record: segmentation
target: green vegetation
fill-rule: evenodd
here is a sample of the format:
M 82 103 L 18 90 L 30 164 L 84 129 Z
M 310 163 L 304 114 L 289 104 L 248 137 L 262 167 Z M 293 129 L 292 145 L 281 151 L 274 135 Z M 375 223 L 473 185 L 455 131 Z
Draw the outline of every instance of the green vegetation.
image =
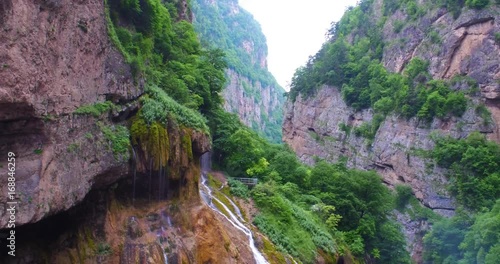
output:
M 253 60 L 262 56 L 260 54 L 267 55 L 267 46 L 265 37 L 258 22 L 254 19 L 252 15 L 244 10 L 237 13 L 232 11 L 232 4 L 228 1 L 221 1 L 214 4 L 200 0 L 196 0 L 191 2 L 196 19 L 195 24 L 196 29 L 203 43 L 207 45 L 212 45 L 227 52 L 226 58 L 229 67 L 241 75 L 247 77 L 253 81 L 258 81 L 264 86 L 274 85 L 281 93 L 282 90 L 271 75 L 266 68 L 261 66 L 259 61 Z M 244 43 L 253 43 L 251 49 L 247 50 Z
M 209 35 L 220 43 L 216 46 L 228 49 L 227 60 L 220 49 L 202 49 L 191 24 L 178 18 L 177 6 L 173 1 L 147 0 L 108 0 L 106 11 L 109 35 L 116 46 L 124 55 L 136 80 L 145 80 L 146 94 L 140 98 L 141 109 L 131 121 L 131 127 L 98 125 L 116 156 L 128 154 L 131 144 L 142 147 L 153 160 L 155 169 L 165 166 L 169 157 L 168 132 L 166 128 L 173 120 L 187 133 L 181 138 L 184 149 L 191 149 L 189 128 L 212 134 L 214 162 L 233 177 L 257 177 L 260 183 L 250 191 L 239 182 L 229 181 L 232 195 L 254 199 L 261 212 L 253 221 L 280 250 L 291 254 L 306 263 L 313 262 L 321 254 L 333 259 L 338 255 L 354 256 L 355 260 L 382 263 L 410 263 L 401 229 L 392 218 L 392 211 L 396 208 L 410 214 L 413 220 L 431 220 L 435 228 L 425 237 L 426 261 L 437 263 L 492 263 L 500 248 L 498 239 L 500 202 L 496 202 L 500 197 L 500 147 L 478 134 L 473 134 L 466 139 L 437 138 L 435 148 L 430 155 L 438 165 L 449 169 L 450 190 L 462 207 L 453 219 L 439 219 L 430 209 L 421 207 L 408 187 L 397 186 L 394 198 L 375 172 L 347 169 L 344 161 L 332 165 L 318 159 L 314 166 L 303 165 L 291 150 L 284 146 L 271 144 L 242 124 L 237 117 L 222 110 L 220 92 L 225 84 L 224 69 L 228 65 L 238 73 L 264 85 L 273 85 L 274 80 L 251 61 L 254 56 L 243 49 L 244 31 L 231 36 L 224 33 L 231 32 L 227 26 L 238 23 L 255 29 L 258 25 L 245 22 L 249 15 L 227 16 L 228 21 L 222 21 L 209 12 L 206 17 L 197 16 L 199 25 L 220 24 L 199 29 L 203 38 Z M 449 88 L 455 83 L 431 79 L 427 71 L 428 62 L 416 58 L 409 62 L 402 75 L 390 73 L 381 64 L 383 44 L 381 37 L 381 23 L 375 22 L 369 12 L 372 0 L 364 0 L 356 7 L 349 9 L 340 22 L 333 25 L 330 31 L 330 39 L 310 61 L 296 72 L 289 95 L 293 100 L 299 95 L 310 96 L 323 84 L 338 86 L 346 103 L 357 110 L 372 108 L 376 111 L 372 121 L 351 130 L 357 135 L 372 139 L 386 115 L 397 111 L 404 118 L 416 117 L 429 123 L 432 119 L 463 115 L 467 104 L 464 94 Z M 413 0 L 403 1 L 385 0 L 383 13 L 388 16 L 402 7 L 413 19 L 425 13 Z M 113 108 L 109 101 L 79 108 L 75 113 L 99 116 Z M 466 3 L 462 1 L 441 0 L 442 5 L 459 12 Z M 265 50 L 259 36 L 251 36 L 255 52 Z M 488 112 L 478 105 L 476 112 L 486 120 Z M 224 188 L 218 196 L 224 203 L 229 190 Z M 478 9 L 478 1 L 467 1 L 467 5 Z M 280 120 L 278 114 L 272 113 L 263 117 Z M 341 129 L 349 135 L 351 128 L 344 124 Z M 231 12 L 228 5 L 222 4 L 222 12 Z M 104 244 L 97 252 L 109 253 Z M 438 43 L 438 39 L 430 32 L 428 37 Z M 254 84 L 244 87 L 250 92 Z M 201 1 L 192 8 L 201 8 Z
M 113 252 L 110 245 L 106 243 L 99 243 L 97 246 L 96 250 L 95 248 L 95 254 L 98 256 L 106 256 L 112 254 Z
M 436 139 L 436 146 L 432 154 L 438 165 L 450 169 L 451 191 L 462 205 L 471 210 L 476 211 L 484 207 L 490 208 L 500 196 L 500 146 L 494 142 L 486 140 L 484 136 L 478 133 L 473 133 L 468 138 L 459 140 L 445 137 Z
M 216 47 L 226 52 L 226 60 L 229 68 L 236 72 L 241 77 L 245 77 L 250 81 L 241 80 L 241 89 L 245 90 L 245 95 L 253 99 L 256 105 L 261 105 L 262 97 L 262 92 L 261 88 L 269 87 L 271 91 L 271 100 L 276 96 L 279 101 L 270 103 L 280 106 L 284 103 L 283 90 L 277 83 L 271 73 L 267 70 L 267 66 L 261 60 L 267 56 L 267 46 L 265 37 L 258 23 L 252 15 L 244 10 L 238 12 L 234 12 L 233 8 L 233 3 L 229 1 L 217 1 L 213 3 L 202 0 L 191 1 L 195 17 L 194 24 L 204 47 Z M 272 141 L 277 143 L 281 142 L 282 135 L 281 126 L 283 119 L 283 115 L 281 107 L 277 107 L 269 113 L 261 110 L 262 115 L 260 123 L 255 122 L 251 125 L 260 135 Z
M 333 23 L 329 32 L 330 38 L 315 56 L 311 57 L 307 64 L 296 71 L 292 80 L 289 98 L 294 101 L 299 94 L 306 97 L 314 95 L 318 88 L 324 85 L 334 86 L 339 88 L 345 102 L 357 111 L 369 108 L 374 109 L 377 115 L 373 121 L 355 129 L 355 134 L 369 138 L 373 138 L 379 126 L 387 114 L 395 112 L 406 118 L 416 117 L 425 122 L 430 122 L 435 118 L 444 118 L 450 116 L 460 116 L 466 111 L 467 99 L 462 92 L 452 90 L 449 83 L 439 80 L 432 80 L 428 72 L 429 63 L 417 57 L 412 59 L 406 66 L 403 74 L 389 73 L 381 63 L 382 52 L 384 45 L 381 35 L 383 23 L 374 22 L 371 12 L 372 0 L 365 0 L 355 7 L 348 9 L 342 18 L 338 23 Z M 392 13 L 407 4 L 415 1 L 386 1 L 384 3 L 386 15 Z M 428 36 L 432 42 L 437 43 L 441 41 L 436 31 L 431 31 Z M 406 24 L 402 21 L 394 21 L 394 31 L 399 32 Z
M 447 137 L 435 138 L 436 146 L 432 154 L 438 165 L 449 168 L 450 191 L 454 194 L 460 206 L 457 215 L 450 219 L 443 219 L 434 224 L 432 231 L 425 236 L 424 243 L 426 248 L 424 257 L 428 261 L 434 263 L 496 263 L 500 248 L 500 239 L 499 235 L 500 228 L 500 146 L 494 142 L 488 141 L 482 134 L 474 133 L 465 139 L 454 139 Z
M 137 115 L 132 121 L 130 139 L 128 128 L 121 126 L 99 126 L 112 147 L 115 156 L 128 153 L 131 144 L 138 145 L 146 152 L 146 156 L 154 160 L 154 170 L 166 165 L 169 155 L 167 123 L 173 122 L 184 127 L 195 129 L 208 134 L 207 118 L 221 109 L 222 101 L 220 93 L 226 81 L 224 74 L 226 63 L 224 59 L 225 53 L 218 49 L 203 49 L 191 24 L 179 18 L 179 3 L 175 1 L 145 0 L 107 0 L 105 12 L 108 24 L 108 34 L 118 50 L 122 53 L 130 67 L 130 71 L 136 81 L 145 80 L 145 94 L 140 99 L 140 109 Z M 97 117 L 114 107 L 110 101 L 80 108 L 74 114 L 90 114 Z M 190 132 L 187 131 L 182 143 L 184 148 L 188 150 L 188 155 L 192 160 Z
M 87 105 L 81 106 L 74 111 L 73 113 L 77 115 L 91 115 L 95 117 L 98 117 L 107 112 L 113 109 L 116 106 L 110 101 L 104 101 L 106 102 L 102 102 L 96 103 L 92 105 Z
M 395 189 L 396 191 L 396 200 L 395 198 L 396 203 L 396 207 L 399 211 L 403 210 L 410 201 L 410 200 L 413 196 L 413 192 L 410 186 L 404 185 L 396 185 Z
M 75 153 L 79 150 L 80 146 L 76 143 L 71 143 L 69 146 L 68 144 L 67 151 L 71 153 Z
M 491 124 L 492 120 L 491 114 L 488 109 L 484 104 L 481 104 L 477 105 L 475 110 L 478 115 L 482 118 L 483 122 L 483 124 L 487 126 L 487 125 Z
M 147 124 L 151 124 L 155 122 L 159 122 L 166 125 L 168 115 L 173 118 L 182 125 L 208 133 L 208 128 L 206 124 L 206 119 L 196 111 L 180 104 L 169 96 L 168 96 L 166 92 L 156 86 L 149 86 L 146 90 L 148 95 L 141 98 L 142 107 L 139 116 L 145 120 Z
M 114 43 L 124 55 L 131 67 L 131 72 L 136 78 L 141 77 L 146 78 L 149 87 L 155 87 L 165 92 L 178 103 L 207 115 L 213 110 L 221 106 L 222 100 L 219 94 L 225 82 L 223 69 L 227 66 L 223 59 L 224 53 L 220 50 L 202 50 L 192 25 L 185 20 L 175 20 L 178 12 L 176 6 L 172 3 L 155 0 L 134 0 L 128 1 L 108 0 L 109 12 L 108 31 Z M 153 88 L 149 92 L 154 93 L 153 99 L 163 100 Z
M 130 139 L 129 130 L 124 126 L 119 125 L 111 126 L 107 126 L 100 124 L 98 124 L 104 136 L 109 143 L 116 157 L 127 157 L 130 147 Z
M 414 20 L 424 15 L 429 7 L 421 5 L 417 0 L 383 0 L 384 5 L 383 7 L 384 15 L 388 16 L 394 14 L 398 10 L 402 10 L 413 20 Z M 454 18 L 456 18 L 460 15 L 462 7 L 464 7 L 466 0 L 438 0 L 433 2 L 433 6 L 438 6 L 445 7 L 449 12 L 453 14 Z M 485 0 L 478 0 L 483 1 Z
M 496 32 L 494 35 L 494 39 L 498 46 L 499 44 L 500 46 L 500 32 Z
M 249 190 L 247 186 L 241 182 L 240 181 L 229 178 L 228 181 L 228 183 L 230 187 L 230 191 L 232 195 L 242 198 L 246 199 L 249 198 Z
M 478 9 L 482 9 L 486 7 L 489 3 L 489 0 L 466 0 L 466 5 L 471 8 Z
M 234 115 L 221 111 L 210 122 L 213 138 L 213 157 L 219 168 L 226 170 L 233 177 L 257 177 L 260 183 L 250 192 L 261 212 L 254 220 L 254 224 L 258 226 L 280 250 L 291 254 L 306 263 L 311 263 L 322 252 L 334 258 L 335 254 L 346 255 L 352 254 L 359 259 L 367 258 L 385 263 L 409 263 L 409 256 L 405 249 L 405 242 L 399 226 L 389 217 L 393 208 L 392 197 L 389 190 L 383 185 L 380 177 L 375 173 L 347 169 L 344 164 L 329 164 L 325 162 L 318 162 L 313 168 L 302 164 L 291 150 L 283 146 L 270 144 L 242 125 Z M 230 192 L 246 197 L 247 189 L 239 190 L 235 183 L 229 183 L 237 187 Z
M 450 219 L 443 219 L 432 226 L 432 231 L 425 235 L 424 240 L 425 251 L 424 252 L 424 258 L 431 263 L 457 263 L 461 264 L 478 263 L 493 264 L 498 262 L 498 256 L 500 253 L 500 239 L 498 235 L 500 231 L 500 200 L 497 201 L 491 210 L 484 210 L 475 215 L 470 215 L 464 212 L 460 212 L 454 217 Z
M 395 33 L 400 33 L 403 28 L 405 24 L 403 21 L 397 20 L 395 21 L 394 22 L 393 28 L 394 32 Z

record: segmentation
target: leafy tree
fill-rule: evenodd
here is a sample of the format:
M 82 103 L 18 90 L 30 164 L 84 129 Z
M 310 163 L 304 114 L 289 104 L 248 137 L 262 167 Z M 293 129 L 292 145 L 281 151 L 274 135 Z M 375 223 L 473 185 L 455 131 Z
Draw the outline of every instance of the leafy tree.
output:
M 489 263 L 493 264 L 498 262 L 498 256 L 500 245 L 500 200 L 499 199 L 491 210 L 477 216 L 474 223 L 465 236 L 465 238 L 460 245 L 460 249 L 464 251 L 464 258 L 459 263 Z
M 433 225 L 432 229 L 424 238 L 424 245 L 426 250 L 424 252 L 424 259 L 433 263 L 457 263 L 462 258 L 462 254 L 458 247 L 465 236 L 466 231 L 469 225 L 466 220 L 460 217 L 449 219 L 445 219 Z
M 452 180 L 451 191 L 464 206 L 473 210 L 478 210 L 482 207 L 492 205 L 492 202 L 500 198 L 500 146 L 493 142 L 487 141 L 485 137 L 478 133 L 472 133 L 468 138 L 459 140 L 450 138 L 440 138 L 436 139 L 436 146 L 432 154 L 438 165 L 452 169 L 449 176 Z
M 480 9 L 484 8 L 489 4 L 489 0 L 466 0 L 466 5 L 469 7 L 476 9 Z

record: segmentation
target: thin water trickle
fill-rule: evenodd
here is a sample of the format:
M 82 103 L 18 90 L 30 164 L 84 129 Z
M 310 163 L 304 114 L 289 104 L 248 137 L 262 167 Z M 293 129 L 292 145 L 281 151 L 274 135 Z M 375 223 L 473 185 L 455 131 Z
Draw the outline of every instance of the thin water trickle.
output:
M 209 172 L 211 168 L 211 160 L 210 153 L 206 153 L 201 156 L 202 180 L 202 188 L 200 188 L 200 194 L 203 199 L 210 208 L 214 211 L 221 215 L 236 228 L 243 232 L 247 236 L 249 240 L 249 246 L 253 254 L 255 260 L 257 264 L 268 264 L 267 260 L 264 257 L 260 251 L 255 247 L 254 243 L 253 234 L 251 230 L 240 221 L 241 217 L 241 213 L 233 201 L 226 196 L 231 203 L 238 215 L 239 216 L 234 215 L 230 209 L 223 203 L 219 199 L 212 195 L 212 191 L 207 182 L 207 172 Z M 227 215 L 222 212 L 213 204 L 212 200 L 218 202 L 224 209 L 226 211 Z
M 136 182 L 137 164 L 137 158 L 136 153 L 133 147 L 132 146 L 133 160 L 133 168 L 134 172 L 133 175 L 133 200 L 132 198 L 133 204 L 135 204 L 136 188 Z
M 152 179 L 152 165 L 153 161 L 151 157 L 150 159 L 149 170 L 149 193 L 148 191 L 149 195 L 149 202 L 151 202 L 151 195 L 152 181 L 151 183 Z
M 239 208 L 233 201 L 233 200 L 228 197 L 228 196 L 223 193 L 221 193 L 231 204 L 234 210 L 239 218 L 241 222 L 246 222 L 243 217 L 241 212 Z

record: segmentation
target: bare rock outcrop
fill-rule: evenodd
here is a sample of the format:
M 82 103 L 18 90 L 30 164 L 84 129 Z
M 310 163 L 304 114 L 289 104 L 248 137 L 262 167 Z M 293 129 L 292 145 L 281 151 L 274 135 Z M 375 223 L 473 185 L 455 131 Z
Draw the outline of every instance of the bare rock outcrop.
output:
M 88 116 L 76 116 L 72 114 L 78 107 L 112 99 L 118 104 L 127 102 L 141 95 L 141 85 L 134 85 L 130 69 L 108 38 L 103 0 L 83 0 L 79 1 L 61 0 L 40 1 L 30 0 L 11 1 L 7 0 L 0 4 L 0 105 L 0 152 L 3 156 L 0 162 L 1 170 L 5 172 L 7 165 L 7 152 L 13 152 L 16 156 L 16 193 L 19 198 L 16 219 L 18 225 L 35 222 L 47 216 L 69 208 L 82 200 L 95 183 L 110 183 L 127 173 L 126 157 L 119 158 L 115 157 L 99 126 L 114 126 L 107 120 L 98 125 L 95 118 Z M 6 191 L 0 193 L 0 228 L 5 227 L 7 218 L 3 217 L 7 203 Z M 0 177 L 0 186 L 7 186 L 7 177 Z
M 225 101 L 224 107 L 226 111 L 238 114 L 243 123 L 248 126 L 261 131 L 267 131 L 267 124 L 278 124 L 281 122 L 279 110 L 283 102 L 282 95 L 278 92 L 276 87 L 263 85 L 259 82 L 254 82 L 243 76 L 241 76 L 232 70 L 227 70 L 227 74 L 229 82 L 223 92 L 223 94 Z M 272 114 L 278 112 L 278 114 Z
M 415 197 L 425 206 L 442 215 L 448 216 L 454 213 L 455 205 L 446 188 L 447 182 L 446 171 L 434 165 L 434 161 L 421 155 L 435 146 L 430 136 L 434 133 L 463 139 L 475 130 L 487 135 L 490 139 L 500 142 L 499 130 L 500 120 L 500 49 L 494 33 L 500 32 L 500 22 L 497 18 L 499 7 L 493 6 L 482 11 L 463 9 L 461 15 L 456 19 L 443 8 L 430 9 L 427 14 L 409 23 L 404 23 L 401 30 L 395 30 L 395 24 L 410 20 L 404 10 L 399 10 L 387 19 L 382 31 L 382 37 L 385 43 L 382 59 L 382 63 L 389 71 L 403 73 L 406 66 L 412 58 L 418 57 L 430 62 L 429 71 L 434 79 L 456 80 L 451 89 L 468 91 L 472 88 L 463 80 L 475 80 L 480 91 L 468 94 L 469 100 L 467 110 L 462 117 L 447 117 L 443 119 L 434 119 L 431 124 L 426 124 L 415 118 L 407 120 L 394 113 L 388 116 L 380 126 L 373 140 L 355 136 L 353 130 L 363 123 L 372 121 L 373 113 L 371 109 L 357 112 L 346 105 L 337 87 L 322 86 L 312 97 L 298 96 L 295 102 L 288 101 L 285 106 L 285 115 L 283 129 L 283 140 L 292 147 L 302 161 L 312 164 L 317 157 L 334 162 L 345 156 L 350 167 L 378 171 L 387 185 L 406 184 L 412 187 Z M 427 224 L 415 222 L 400 215 L 399 220 L 403 223 L 412 254 L 416 261 L 421 261 L 422 240 L 421 231 Z M 478 104 L 484 104 L 491 114 L 491 120 L 485 120 L 475 111 Z M 382 1 L 375 1 L 373 8 L 381 7 Z M 381 18 L 380 10 L 372 10 L 376 17 Z M 428 1 L 419 1 L 423 4 Z

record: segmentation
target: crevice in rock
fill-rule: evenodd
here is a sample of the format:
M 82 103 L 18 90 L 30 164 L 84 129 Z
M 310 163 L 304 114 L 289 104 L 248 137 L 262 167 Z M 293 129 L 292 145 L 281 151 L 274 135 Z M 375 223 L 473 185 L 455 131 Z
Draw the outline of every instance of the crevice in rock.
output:
M 0 106 L 0 153 L 14 152 L 17 157 L 25 157 L 34 154 L 34 151 L 39 149 L 41 150 L 45 141 L 44 128 L 45 124 L 41 119 L 36 117 L 34 109 L 30 105 L 19 103 L 2 103 Z
M 474 19 L 472 20 L 461 24 L 455 28 L 453 29 L 456 30 L 457 30 L 464 27 L 469 27 L 477 24 L 481 24 L 486 22 L 493 21 L 494 19 L 494 17 L 484 17 L 486 18 L 482 18 Z
M 455 208 L 445 207 L 438 207 L 440 206 L 433 207 L 428 204 L 429 203 L 424 203 L 423 201 L 419 200 L 422 205 L 432 210 L 440 210 L 455 211 Z
M 483 41 L 488 35 L 491 30 L 494 26 L 493 24 L 494 18 L 492 17 L 474 19 L 468 22 L 462 24 L 455 28 L 455 34 L 460 35 L 459 37 L 452 47 L 452 51 L 449 57 L 446 69 L 440 78 L 450 78 L 457 74 L 467 74 L 467 72 L 461 72 L 461 64 L 469 58 L 473 52 Z
M 3 25 L 5 22 L 5 18 L 7 17 L 7 13 L 12 9 L 12 4 L 11 0 L 4 0 L 0 1 L 0 26 L 4 26 Z
M 373 162 L 373 165 L 376 167 L 385 169 L 388 168 L 392 170 L 394 170 L 394 166 L 393 165 L 389 163 L 379 162 Z
M 455 43 L 452 47 L 452 51 L 453 50 L 449 58 L 448 63 L 449 61 L 448 65 L 441 78 L 445 78 L 445 76 L 447 76 L 449 71 L 452 66 L 452 62 L 457 52 L 460 48 L 464 39 L 466 38 L 467 32 L 465 32 Z

